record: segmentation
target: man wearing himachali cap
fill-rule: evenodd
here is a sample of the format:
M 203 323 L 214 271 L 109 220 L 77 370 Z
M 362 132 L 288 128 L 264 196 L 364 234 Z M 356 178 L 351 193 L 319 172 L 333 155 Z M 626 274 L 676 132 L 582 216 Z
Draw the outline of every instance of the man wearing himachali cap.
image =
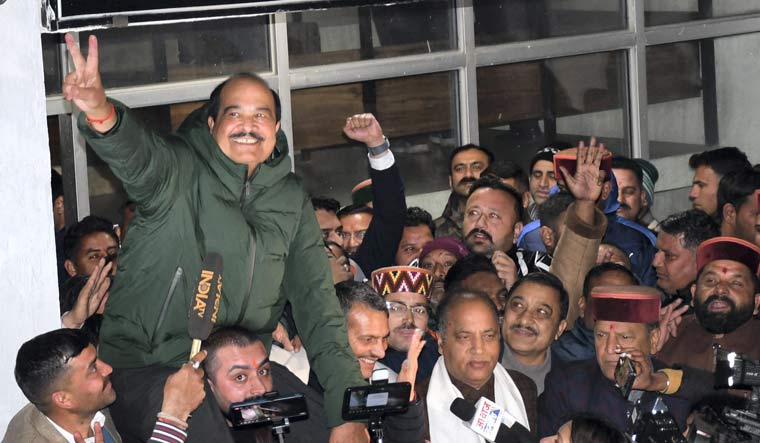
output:
M 727 350 L 745 354 L 754 360 L 760 359 L 760 347 L 757 343 L 760 332 L 760 320 L 755 319 L 760 307 L 760 283 L 757 276 L 760 263 L 760 248 L 741 239 L 729 237 L 717 237 L 704 242 L 697 248 L 697 280 L 691 287 L 692 299 L 695 315 L 683 319 L 677 338 L 671 338 L 659 352 L 658 357 L 669 364 L 682 364 L 710 371 L 714 370 L 714 357 L 713 344 L 718 344 Z
M 638 390 L 642 387 L 650 386 L 653 372 L 663 368 L 663 363 L 650 357 L 660 336 L 658 328 L 660 305 L 660 295 L 656 289 L 642 286 L 598 286 L 591 293 L 592 312 L 595 318 L 595 341 L 596 359 L 574 362 L 566 366 L 553 369 L 546 378 L 544 392 L 539 399 L 539 417 L 538 430 L 541 437 L 555 434 L 567 417 L 580 413 L 590 413 L 607 418 L 616 428 L 625 432 L 630 430 L 632 413 L 638 404 L 643 410 L 650 409 L 658 397 L 657 393 Z M 637 373 L 632 389 L 626 398 L 615 385 L 615 369 L 619 359 L 628 356 Z M 689 405 L 688 400 L 667 396 L 663 400 L 681 429 L 685 428 Z
M 388 338 L 388 347 L 383 358 L 378 360 L 398 373 L 401 369 L 403 363 L 407 356 L 416 329 L 426 331 L 431 310 L 429 297 L 433 277 L 430 272 L 420 268 L 405 266 L 393 266 L 379 269 L 373 272 L 370 279 L 372 287 L 385 300 L 389 315 L 388 319 L 390 334 Z M 426 342 L 418 358 L 417 380 L 422 380 L 429 377 L 438 358 L 438 353 L 433 338 L 428 334 L 422 337 Z

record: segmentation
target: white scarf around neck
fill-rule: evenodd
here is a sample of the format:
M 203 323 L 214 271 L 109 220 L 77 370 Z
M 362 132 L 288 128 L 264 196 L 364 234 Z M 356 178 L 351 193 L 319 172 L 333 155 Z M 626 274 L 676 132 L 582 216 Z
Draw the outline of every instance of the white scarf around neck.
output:
M 465 443 L 482 443 L 486 440 L 469 429 L 467 425 L 450 411 L 450 406 L 454 399 L 464 397 L 461 393 L 453 384 L 448 374 L 443 355 L 438 360 L 433 370 L 426 399 L 431 443 L 444 443 L 448 442 Z M 520 393 L 516 385 L 502 365 L 497 363 L 494 372 L 494 383 L 495 403 L 504 408 L 524 426 L 529 428 L 525 407 Z

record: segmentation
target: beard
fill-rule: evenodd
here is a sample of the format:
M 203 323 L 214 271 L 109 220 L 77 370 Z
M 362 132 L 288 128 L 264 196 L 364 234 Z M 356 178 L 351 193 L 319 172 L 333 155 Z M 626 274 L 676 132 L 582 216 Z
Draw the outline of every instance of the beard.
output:
M 710 295 L 703 303 L 695 298 L 695 314 L 700 325 L 712 334 L 726 334 L 732 332 L 752 318 L 754 309 L 752 304 L 737 307 L 734 301 L 725 296 L 715 295 Z M 714 301 L 720 301 L 726 303 L 730 306 L 730 310 L 724 313 L 709 312 L 709 306 Z

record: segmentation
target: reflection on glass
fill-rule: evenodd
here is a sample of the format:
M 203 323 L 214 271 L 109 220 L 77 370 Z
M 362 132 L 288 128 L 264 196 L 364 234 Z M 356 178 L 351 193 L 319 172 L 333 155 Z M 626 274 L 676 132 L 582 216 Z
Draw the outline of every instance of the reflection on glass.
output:
M 60 93 L 62 88 L 61 65 L 59 41 L 63 41 L 59 34 L 42 34 L 42 47 L 43 63 L 45 90 L 46 95 Z
M 100 58 L 100 69 L 104 85 L 108 88 L 123 86 L 188 80 L 232 74 L 243 71 L 266 72 L 270 70 L 268 50 L 269 46 L 266 16 L 242 19 L 215 20 L 157 26 L 144 26 L 93 31 L 99 40 Z M 89 33 L 80 33 L 80 40 L 86 53 L 86 43 Z
M 703 151 L 706 147 L 735 146 L 748 152 L 756 150 L 760 129 L 756 123 L 757 105 L 760 100 L 760 69 L 757 64 L 757 49 L 760 45 L 760 33 L 647 47 L 647 80 L 649 96 L 648 118 L 650 145 L 650 155 L 655 158 Z
M 456 48 L 456 36 L 452 14 L 453 9 L 451 0 L 437 0 L 387 6 L 373 6 L 338 8 L 326 10 L 300 12 L 288 14 L 288 42 L 291 67 L 298 67 L 417 54 L 452 49 Z
M 756 12 L 760 11 L 760 3 L 752 0 L 736 1 L 710 1 L 688 0 L 662 2 L 662 0 L 645 0 L 645 26 L 652 26 L 706 19 L 725 16 Z
M 621 51 L 560 58 L 542 61 L 485 67 L 477 69 L 479 127 L 481 143 L 493 150 L 498 158 L 513 161 L 526 166 L 535 151 L 549 143 L 564 141 L 574 145 L 579 140 L 595 135 L 614 152 L 627 154 L 630 150 L 627 122 L 625 70 L 625 57 Z
M 624 29 L 626 25 L 625 8 L 625 1 L 611 1 L 601 2 L 589 0 L 583 0 L 571 2 L 553 2 L 545 0 L 478 0 L 473 2 L 475 17 L 475 35 L 476 45 L 488 45 L 555 37 L 567 36 Z
M 452 147 L 459 143 L 458 126 L 456 76 L 453 72 L 422 75 L 293 91 L 292 96 L 296 172 L 303 177 L 307 191 L 315 195 L 324 195 L 335 198 L 345 204 L 349 203 L 351 187 L 368 178 L 366 148 L 342 136 L 342 128 L 347 117 L 357 113 L 370 112 L 375 114 L 391 144 L 408 195 L 447 189 L 448 155 Z

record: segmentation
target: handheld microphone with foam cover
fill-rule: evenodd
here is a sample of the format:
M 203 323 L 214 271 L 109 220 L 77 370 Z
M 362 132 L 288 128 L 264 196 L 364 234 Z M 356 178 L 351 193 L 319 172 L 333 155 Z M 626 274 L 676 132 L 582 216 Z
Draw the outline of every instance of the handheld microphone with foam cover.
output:
M 482 396 L 475 406 L 461 398 L 456 398 L 450 406 L 450 411 L 468 425 L 469 429 L 490 442 L 497 443 L 538 443 L 538 439 L 532 435 L 528 429 L 518 422 L 503 408 Z
M 192 306 L 189 312 L 188 333 L 193 340 L 190 354 L 191 358 L 200 351 L 202 341 L 207 339 L 217 319 L 222 290 L 222 278 L 223 262 L 220 254 L 211 252 L 207 254 L 203 261 L 199 279 L 193 294 Z

